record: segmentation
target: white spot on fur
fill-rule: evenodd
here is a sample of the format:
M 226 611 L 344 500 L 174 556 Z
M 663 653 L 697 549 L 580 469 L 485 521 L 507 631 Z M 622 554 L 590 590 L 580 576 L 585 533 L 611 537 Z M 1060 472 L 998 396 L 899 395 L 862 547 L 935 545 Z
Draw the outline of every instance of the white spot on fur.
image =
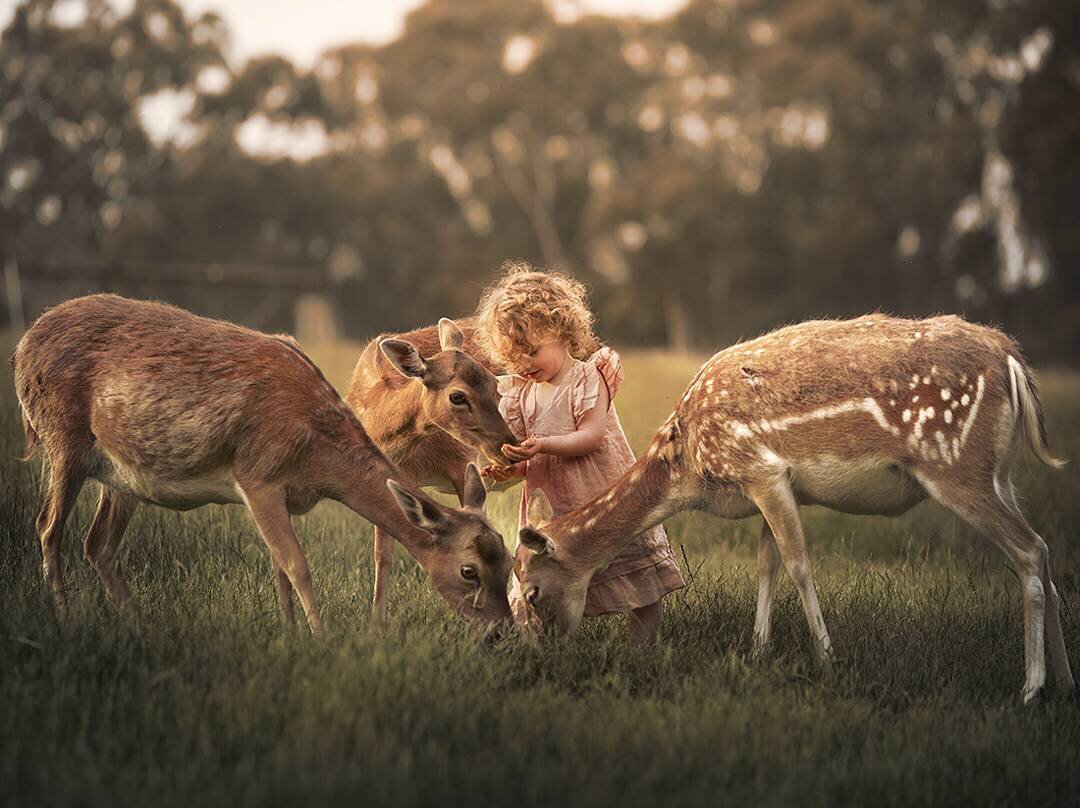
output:
M 942 432 L 937 430 L 935 433 L 935 439 L 937 443 L 941 457 L 944 461 L 950 465 L 953 463 L 953 459 L 949 451 L 946 441 Z
M 969 394 L 965 393 L 960 400 L 961 405 L 968 406 L 971 400 Z
M 910 422 L 912 415 L 911 409 L 905 409 L 902 414 L 902 422 L 906 423 Z
M 888 422 L 882 409 L 872 397 L 864 399 L 848 401 L 835 405 L 821 408 L 802 415 L 790 416 L 772 420 L 768 422 L 772 429 L 778 431 L 785 430 L 797 425 L 814 420 L 823 420 L 851 413 L 865 412 L 871 415 L 882 429 L 895 435 L 899 435 L 899 429 Z
M 758 451 L 763 462 L 772 467 L 782 466 L 783 462 L 777 454 L 767 447 L 763 447 Z
M 943 401 L 949 400 L 951 396 L 951 391 L 944 387 L 941 391 L 941 397 Z
M 943 415 L 944 420 L 946 424 L 951 424 L 953 419 L 953 414 L 951 410 L 946 410 Z
M 737 438 L 743 439 L 753 437 L 753 433 L 747 425 L 737 421 L 735 422 L 731 422 L 730 427 L 731 430 Z
M 963 447 L 966 443 L 968 435 L 977 415 L 978 411 L 985 389 L 985 380 L 981 373 L 977 379 L 977 389 L 975 398 L 969 415 L 964 424 L 960 439 L 960 446 Z
M 922 382 L 925 386 L 930 384 L 930 377 L 928 376 L 924 376 Z

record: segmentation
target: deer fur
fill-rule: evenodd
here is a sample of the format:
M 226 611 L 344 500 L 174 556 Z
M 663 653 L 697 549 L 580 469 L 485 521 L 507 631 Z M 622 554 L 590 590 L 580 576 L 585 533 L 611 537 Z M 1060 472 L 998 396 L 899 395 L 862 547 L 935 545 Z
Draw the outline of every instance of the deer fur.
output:
M 480 454 L 491 463 L 508 464 L 500 446 L 519 443 L 498 411 L 499 398 L 493 373 L 504 372 L 477 343 L 473 320 L 453 321 L 443 318 L 438 324 L 401 334 L 382 334 L 369 342 L 359 358 L 345 397 L 375 443 L 416 484 L 462 494 L 468 464 Z M 393 535 L 376 526 L 374 604 L 377 616 L 384 617 L 393 557 Z M 453 405 L 450 395 L 464 396 L 465 404 Z
M 1016 343 L 997 330 L 948 316 L 913 321 L 877 314 L 844 321 L 812 321 L 784 328 L 717 353 L 693 377 L 681 400 L 637 463 L 605 493 L 573 512 L 553 521 L 543 500 L 533 504 L 531 523 L 520 531 L 514 569 L 535 618 L 573 632 L 580 622 L 589 580 L 632 538 L 679 510 L 696 509 L 735 519 L 761 513 L 765 518 L 758 549 L 759 585 L 754 637 L 757 650 L 768 646 L 776 576 L 781 560 L 797 588 L 818 652 L 827 659 L 832 645 L 818 603 L 797 506 L 811 503 L 850 513 L 895 515 L 930 497 L 952 510 L 1001 550 L 1021 580 L 1025 628 L 1025 701 L 1031 700 L 1045 684 L 1044 629 L 1059 688 L 1072 689 L 1073 681 L 1061 631 L 1058 594 L 1050 575 L 1047 546 L 1022 517 L 1008 473 L 1021 441 L 1042 461 L 1057 468 L 1062 463 L 1049 453 L 1036 385 Z
M 196 316 L 174 306 L 107 295 L 94 295 L 68 301 L 43 314 L 24 335 L 12 357 L 16 390 L 23 414 L 29 456 L 43 449 L 50 469 L 48 492 L 37 522 L 45 576 L 59 614 L 66 604 L 59 558 L 63 527 L 85 480 L 101 482 L 100 504 L 85 542 L 85 552 L 112 598 L 122 607 L 133 601 L 119 564 L 118 550 L 128 520 L 141 502 L 183 511 L 209 503 L 247 505 L 271 553 L 282 617 L 292 622 L 292 590 L 298 594 L 312 632 L 320 633 L 321 625 L 305 556 L 292 529 L 290 515 L 306 512 L 323 498 L 335 499 L 399 538 L 430 576 L 439 592 L 457 612 L 492 623 L 509 618 L 505 587 L 510 561 L 500 537 L 483 517 L 484 490 L 474 466 L 462 485 L 463 511 L 442 507 L 410 484 L 374 444 L 348 406 L 294 340 Z

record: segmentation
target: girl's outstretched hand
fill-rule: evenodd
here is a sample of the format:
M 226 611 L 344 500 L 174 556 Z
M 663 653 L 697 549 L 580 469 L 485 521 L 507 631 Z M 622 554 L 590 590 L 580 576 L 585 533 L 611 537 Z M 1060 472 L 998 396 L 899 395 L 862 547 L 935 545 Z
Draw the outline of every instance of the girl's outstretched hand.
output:
M 516 462 L 527 461 L 533 457 L 541 451 L 542 443 L 542 439 L 538 438 L 530 438 L 515 446 L 505 444 L 501 447 L 504 455 L 509 459 Z
M 489 477 L 497 482 L 502 482 L 511 479 L 525 477 L 525 468 L 523 463 L 518 463 L 510 466 L 492 465 L 485 466 L 481 472 L 482 476 Z

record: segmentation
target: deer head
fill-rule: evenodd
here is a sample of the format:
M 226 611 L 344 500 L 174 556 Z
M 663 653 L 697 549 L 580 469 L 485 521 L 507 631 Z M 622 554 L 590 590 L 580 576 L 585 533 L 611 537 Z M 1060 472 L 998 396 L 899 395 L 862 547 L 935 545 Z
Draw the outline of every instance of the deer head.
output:
M 593 572 L 589 566 L 560 547 L 548 534 L 547 529 L 553 517 L 552 506 L 542 491 L 537 490 L 530 497 L 527 515 L 527 524 L 519 530 L 519 542 L 514 561 L 514 572 L 520 583 L 522 595 L 529 613 L 529 625 L 554 628 L 559 634 L 572 634 L 577 630 L 584 613 L 587 591 Z
M 390 338 L 380 341 L 381 351 L 400 373 L 417 381 L 422 389 L 420 405 L 423 415 L 430 423 L 443 430 L 462 443 L 475 449 L 492 463 L 509 464 L 501 450 L 503 444 L 517 445 L 518 441 L 507 425 L 498 409 L 499 396 L 494 375 L 462 349 L 464 337 L 460 329 L 449 319 L 444 318 L 439 321 L 440 352 L 426 359 L 421 357 L 415 346 L 404 340 Z
M 387 485 L 407 519 L 416 527 L 428 533 L 431 538 L 430 546 L 414 554 L 431 579 L 436 589 L 452 608 L 464 616 L 488 623 L 496 623 L 512 619 L 505 592 L 512 562 L 500 535 L 486 519 L 483 510 L 486 494 L 480 475 L 475 465 L 470 463 L 467 468 L 461 510 L 443 507 L 430 498 L 413 492 L 390 478 Z

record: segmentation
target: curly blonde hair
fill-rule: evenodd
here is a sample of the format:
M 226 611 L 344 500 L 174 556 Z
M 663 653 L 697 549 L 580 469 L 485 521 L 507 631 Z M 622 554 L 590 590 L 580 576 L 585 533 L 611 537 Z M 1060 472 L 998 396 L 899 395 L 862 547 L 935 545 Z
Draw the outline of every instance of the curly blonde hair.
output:
M 571 355 L 583 360 L 599 349 L 600 344 L 593 332 L 594 316 L 589 306 L 587 289 L 583 283 L 563 272 L 540 270 L 525 261 L 508 261 L 502 263 L 499 279 L 482 293 L 476 313 L 479 339 L 492 356 L 506 364 L 537 347 L 530 341 L 539 336 L 548 337 L 564 344 Z

